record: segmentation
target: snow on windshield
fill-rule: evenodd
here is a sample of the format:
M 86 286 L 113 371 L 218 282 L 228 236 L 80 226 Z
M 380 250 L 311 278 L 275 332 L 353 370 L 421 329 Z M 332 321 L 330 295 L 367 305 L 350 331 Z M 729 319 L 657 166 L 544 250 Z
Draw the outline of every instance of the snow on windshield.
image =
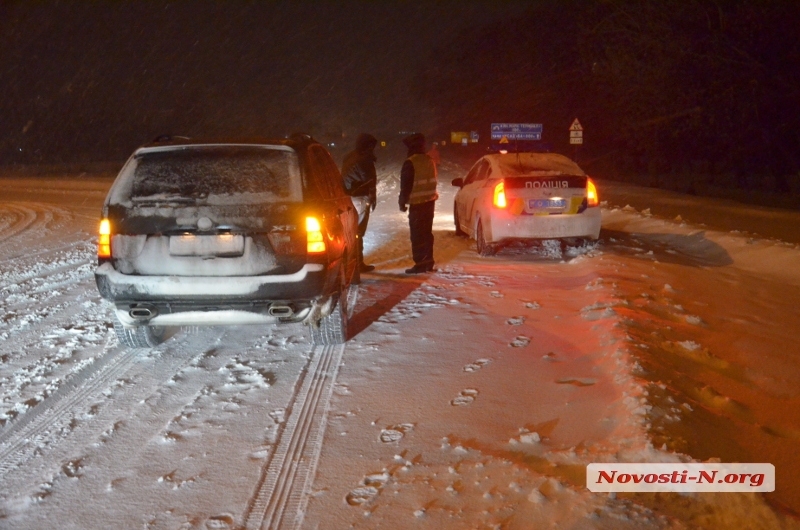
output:
M 121 179 L 124 183 L 120 192 L 113 194 L 111 203 L 145 203 L 166 201 L 190 203 L 201 202 L 207 204 L 248 204 L 284 201 L 296 202 L 302 200 L 302 189 L 297 154 L 290 150 L 267 148 L 260 146 L 204 146 L 197 147 L 139 152 L 122 172 Z

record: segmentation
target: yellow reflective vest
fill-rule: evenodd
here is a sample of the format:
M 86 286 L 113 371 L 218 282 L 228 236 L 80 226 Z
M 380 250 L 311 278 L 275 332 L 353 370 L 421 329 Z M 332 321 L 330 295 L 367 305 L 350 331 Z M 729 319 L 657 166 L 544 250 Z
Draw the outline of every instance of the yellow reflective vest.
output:
M 414 184 L 409 199 L 409 204 L 420 204 L 438 199 L 437 186 L 437 169 L 430 156 L 426 154 L 415 154 L 408 158 L 412 163 L 414 168 Z

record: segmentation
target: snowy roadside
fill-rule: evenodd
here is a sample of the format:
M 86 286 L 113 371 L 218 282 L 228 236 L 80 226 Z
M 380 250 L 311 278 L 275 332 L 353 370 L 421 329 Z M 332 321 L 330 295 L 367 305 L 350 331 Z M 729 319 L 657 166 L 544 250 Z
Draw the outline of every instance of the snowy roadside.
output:
M 339 388 L 307 519 L 310 528 L 339 527 L 451 528 L 470 527 L 527 528 L 542 525 L 609 528 L 708 524 L 720 528 L 746 520 L 763 529 L 790 523 L 754 495 L 710 495 L 696 496 L 621 495 L 616 499 L 585 491 L 585 464 L 604 461 L 651 462 L 687 461 L 690 447 L 682 442 L 673 426 L 710 401 L 702 394 L 681 394 L 664 384 L 639 353 L 645 341 L 633 332 L 651 316 L 637 309 L 643 299 L 674 313 L 685 327 L 697 328 L 714 317 L 693 315 L 669 299 L 684 271 L 668 271 L 668 279 L 659 285 L 653 276 L 656 260 L 679 256 L 686 265 L 717 265 L 719 246 L 697 234 L 696 228 L 615 207 L 604 212 L 605 241 L 563 254 L 555 246 L 508 250 L 493 259 L 478 258 L 471 243 L 452 234 L 452 190 L 446 186 L 454 172 L 443 172 L 436 225 L 438 273 L 421 280 L 400 275 L 408 262 L 402 215 L 381 210 L 380 222 L 390 221 L 395 234 L 375 243 L 392 230 L 380 223 L 367 239 L 378 274 L 366 280 L 360 310 L 381 315 L 349 345 L 341 371 Z M 720 433 L 705 432 L 711 459 Z M 796 249 L 777 244 L 788 261 L 797 260 Z M 680 351 L 692 351 L 695 341 L 673 340 Z M 733 237 L 746 257 L 747 238 L 722 234 L 719 238 Z M 386 205 L 393 211 L 395 190 L 386 185 Z M 402 281 L 402 288 L 374 278 L 384 275 Z M 760 264 L 781 275 L 781 268 Z M 669 366 L 680 376 L 681 366 Z
M 411 263 L 406 216 L 397 210 L 397 165 L 382 167 L 378 206 L 365 241 L 367 258 L 378 269 L 365 276 L 352 324 L 355 337 L 346 345 L 326 416 L 328 421 L 302 528 L 527 528 L 545 526 L 592 528 L 797 527 L 773 506 L 800 511 L 800 494 L 790 480 L 799 472 L 800 379 L 793 336 L 800 299 L 800 257 L 796 243 L 725 229 L 713 219 L 703 219 L 697 212 L 712 212 L 704 201 L 689 197 L 681 220 L 661 206 L 680 207 L 673 196 L 662 197 L 657 190 L 637 191 L 648 203 L 632 208 L 611 187 L 605 196 L 602 241 L 563 253 L 557 245 L 511 248 L 492 258 L 479 258 L 472 243 L 453 234 L 451 177 L 462 176 L 454 164 L 443 167 L 435 224 L 437 273 L 418 277 L 402 274 Z M 0 526 L 86 528 L 118 526 L 234 528 L 245 524 L 261 474 L 280 445 L 299 375 L 308 369 L 309 348 L 302 329 L 213 328 L 192 334 L 180 331 L 155 351 L 120 357 L 92 278 L 97 213 L 109 179 L 66 181 L 50 190 L 35 179 L 10 179 L 0 195 L 0 359 L 0 431 L 109 358 L 129 363 L 123 375 L 110 376 L 47 436 L 34 467 L 9 468 L 0 479 Z M 585 490 L 585 465 L 601 461 L 676 461 L 691 459 L 774 463 L 778 471 L 778 490 L 765 498 L 754 494 L 600 495 Z M 750 213 L 782 224 L 789 212 Z

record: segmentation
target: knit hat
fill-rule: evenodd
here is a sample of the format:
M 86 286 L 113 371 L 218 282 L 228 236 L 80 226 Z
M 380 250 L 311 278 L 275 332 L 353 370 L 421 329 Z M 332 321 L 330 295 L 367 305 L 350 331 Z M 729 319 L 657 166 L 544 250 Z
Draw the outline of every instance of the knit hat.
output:
M 357 136 L 356 142 L 356 149 L 360 151 L 368 151 L 374 149 L 377 145 L 378 141 L 375 137 L 366 133 L 362 133 Z
M 419 148 L 419 147 L 424 148 L 425 146 L 425 136 L 421 133 L 415 133 L 403 139 L 403 143 L 405 144 L 407 148 L 411 149 L 416 147 Z

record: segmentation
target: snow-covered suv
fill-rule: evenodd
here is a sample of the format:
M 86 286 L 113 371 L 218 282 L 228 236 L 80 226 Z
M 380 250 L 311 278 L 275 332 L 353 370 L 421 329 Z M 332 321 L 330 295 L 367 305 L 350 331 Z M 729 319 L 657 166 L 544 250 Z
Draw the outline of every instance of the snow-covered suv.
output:
M 290 139 L 199 142 L 183 138 L 161 140 L 136 150 L 119 173 L 104 203 L 98 243 L 98 267 L 94 275 L 102 297 L 114 303 L 115 330 L 121 343 L 130 347 L 149 347 L 160 343 L 165 326 L 182 326 L 302 322 L 308 325 L 313 344 L 337 344 L 347 340 L 348 294 L 351 283 L 358 283 L 357 212 L 343 189 L 339 169 L 326 149 L 307 135 L 294 135 Z

